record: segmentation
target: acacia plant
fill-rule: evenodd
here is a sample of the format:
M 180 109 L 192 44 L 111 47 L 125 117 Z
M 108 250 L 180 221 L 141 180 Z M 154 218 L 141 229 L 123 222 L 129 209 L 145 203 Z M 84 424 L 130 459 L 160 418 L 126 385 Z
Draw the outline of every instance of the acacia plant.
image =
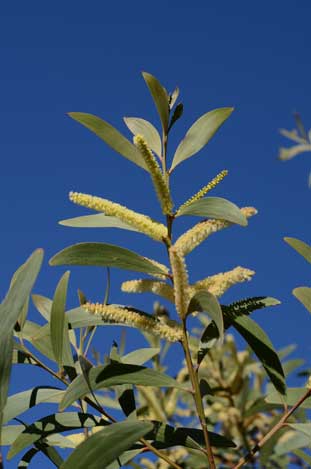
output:
M 166 265 L 120 246 L 104 243 L 82 243 L 65 248 L 50 260 L 51 265 L 101 266 L 137 272 L 144 277 L 122 282 L 122 290 L 130 294 L 152 293 L 159 300 L 147 312 L 128 305 L 110 302 L 108 283 L 103 304 L 88 298 L 79 290 L 79 304 L 73 309 L 65 310 L 70 271 L 61 276 L 52 299 L 36 294 L 32 294 L 32 302 L 46 322 L 43 326 L 27 319 L 29 299 L 43 259 L 42 250 L 38 250 L 14 274 L 8 293 L 0 307 L 2 322 L 0 348 L 1 383 L 0 404 L 3 446 L 9 446 L 8 459 L 19 455 L 18 468 L 33 466 L 33 457 L 40 452 L 48 458 L 50 466 L 64 469 L 107 468 L 194 468 L 287 467 L 291 463 L 310 468 L 310 456 L 302 449 L 308 445 L 311 432 L 305 409 L 311 406 L 310 385 L 292 389 L 286 389 L 286 376 L 302 363 L 286 359 L 293 347 L 276 352 L 268 336 L 249 316 L 253 311 L 280 304 L 279 300 L 264 296 L 240 299 L 231 304 L 220 303 L 219 298 L 232 286 L 251 279 L 255 272 L 245 267 L 236 266 L 230 270 L 189 283 L 186 257 L 212 234 L 236 224 L 245 227 L 257 210 L 252 207 L 240 208 L 226 199 L 209 196 L 209 192 L 227 176 L 224 169 L 188 200 L 176 204 L 170 189 L 170 180 L 177 166 L 201 150 L 232 113 L 232 108 L 220 108 L 206 113 L 193 124 L 179 144 L 172 159 L 167 154 L 168 139 L 175 123 L 182 116 L 183 104 L 178 102 L 179 89 L 169 94 L 154 76 L 143 73 L 160 118 L 162 134 L 149 122 L 140 118 L 126 118 L 125 123 L 134 136 L 132 143 L 104 120 L 90 114 L 70 113 L 71 117 L 92 131 L 116 151 L 143 169 L 155 190 L 164 219 L 160 222 L 98 195 L 70 192 L 70 201 L 99 213 L 62 221 L 63 225 L 81 227 L 116 228 L 138 232 L 161 244 L 167 255 Z M 147 347 L 138 349 L 131 343 L 131 352 L 125 353 L 123 344 L 112 343 L 110 354 L 102 359 L 100 351 L 91 353 L 94 335 L 99 328 L 112 326 L 137 328 L 147 342 Z M 55 386 L 41 386 L 6 397 L 12 365 L 38 366 L 55 379 Z M 41 403 L 57 404 L 57 412 L 32 421 L 20 414 Z M 199 221 L 176 239 L 174 229 L 179 217 L 198 217 Z M 173 377 L 166 373 L 166 356 L 170 346 L 175 347 L 175 356 L 181 357 Z M 288 242 L 310 261 L 311 247 L 289 237 Z M 311 310 L 310 289 L 304 288 L 295 295 Z M 232 327 L 247 343 L 246 350 L 238 350 L 234 336 L 227 332 Z

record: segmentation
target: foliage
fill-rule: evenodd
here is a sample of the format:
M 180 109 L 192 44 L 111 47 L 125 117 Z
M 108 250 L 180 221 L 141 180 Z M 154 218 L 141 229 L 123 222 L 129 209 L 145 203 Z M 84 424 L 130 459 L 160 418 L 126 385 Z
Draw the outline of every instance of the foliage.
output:
M 104 266 L 142 273 L 144 277 L 123 281 L 122 290 L 132 294 L 151 293 L 176 308 L 171 313 L 156 300 L 152 311 L 142 311 L 132 306 L 108 303 L 109 281 L 103 303 L 93 302 L 79 290 L 79 302 L 74 309 L 67 309 L 67 293 L 70 276 L 69 270 L 60 278 L 52 299 L 36 294 L 32 295 L 33 304 L 44 319 L 44 326 L 31 321 L 27 317 L 30 295 L 42 261 L 42 250 L 37 251 L 14 274 L 8 293 L 0 307 L 2 317 L 1 342 L 0 405 L 3 445 L 9 446 L 8 458 L 19 455 L 19 468 L 33 466 L 33 459 L 41 451 L 52 465 L 61 468 L 155 468 L 256 467 L 287 467 L 292 463 L 309 467 L 310 457 L 304 450 L 310 440 L 311 430 L 306 411 L 311 408 L 311 387 L 286 389 L 286 377 L 302 364 L 301 360 L 287 359 L 292 347 L 276 352 L 270 338 L 250 316 L 256 310 L 277 306 L 281 302 L 267 295 L 238 300 L 231 304 L 223 304 L 219 299 L 229 288 L 251 279 L 255 272 L 247 268 L 238 266 L 229 271 L 211 275 L 189 284 L 187 255 L 202 244 L 210 235 L 235 224 L 245 227 L 257 210 L 252 207 L 240 207 L 221 197 L 209 197 L 209 192 L 228 175 L 225 169 L 175 210 L 169 181 L 178 166 L 203 149 L 232 113 L 232 108 L 221 108 L 207 112 L 192 125 L 169 162 L 167 147 L 170 133 L 183 112 L 178 87 L 170 94 L 152 74 L 144 73 L 144 78 L 160 117 L 161 133 L 147 119 L 125 117 L 125 123 L 134 136 L 134 144 L 105 121 L 91 114 L 71 113 L 71 117 L 93 132 L 117 152 L 145 171 L 155 190 L 164 221 L 159 221 L 99 196 L 70 192 L 70 201 L 99 213 L 61 221 L 65 226 L 106 228 L 110 227 L 138 232 L 161 244 L 167 254 L 167 265 L 123 247 L 104 243 L 82 243 L 67 247 L 52 257 L 50 265 Z M 148 346 L 125 353 L 123 348 L 114 343 L 108 356 L 101 360 L 99 353 L 89 353 L 97 328 L 107 328 L 112 324 L 138 329 Z M 55 379 L 55 388 L 42 385 L 7 397 L 11 365 L 38 366 Z M 28 409 L 45 403 L 58 405 L 54 413 L 30 422 L 21 417 Z M 168 375 L 166 357 L 169 347 L 175 347 L 181 358 L 175 376 Z M 179 218 L 188 215 L 195 224 L 178 238 L 174 239 L 174 228 Z M 285 238 L 309 263 L 311 259 L 311 247 L 295 238 Z M 293 294 L 311 311 L 311 287 L 298 287 Z M 248 343 L 245 350 L 238 350 L 232 328 Z M 286 132 L 293 139 L 303 139 L 302 135 Z
M 298 113 L 294 113 L 294 117 L 296 125 L 296 129 L 291 130 L 281 129 L 280 132 L 283 136 L 295 143 L 295 145 L 288 147 L 281 147 L 279 151 L 279 159 L 283 161 L 289 160 L 303 153 L 310 152 L 311 150 L 311 129 L 307 132 L 300 116 Z M 308 183 L 309 187 L 311 187 L 311 171 L 309 174 Z

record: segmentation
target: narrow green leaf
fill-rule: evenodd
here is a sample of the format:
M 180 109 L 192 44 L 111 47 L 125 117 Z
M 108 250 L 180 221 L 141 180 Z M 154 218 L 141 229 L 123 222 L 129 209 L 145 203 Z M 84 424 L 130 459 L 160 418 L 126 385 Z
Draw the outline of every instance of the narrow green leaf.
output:
M 190 128 L 187 132 L 184 138 L 180 143 L 175 153 L 170 171 L 171 171 L 179 164 L 183 161 L 189 158 L 201 150 L 210 140 L 220 127 L 227 119 L 231 114 L 234 108 L 219 108 L 209 112 L 200 117 Z
M 310 313 L 311 311 L 311 288 L 309 287 L 298 287 L 293 290 L 293 294 L 305 307 Z
M 183 114 L 183 108 L 184 108 L 182 103 L 179 103 L 176 107 L 173 113 L 172 117 L 170 121 L 169 127 L 169 131 L 170 131 L 174 124 L 180 119 Z
M 120 132 L 107 122 L 100 118 L 92 114 L 76 112 L 70 112 L 68 115 L 75 120 L 93 132 L 114 150 L 140 167 L 147 170 L 144 160 L 140 153 L 134 144 L 133 144 L 123 136 Z
M 272 297 L 266 297 L 262 296 L 258 297 L 247 298 L 233 303 L 228 305 L 221 305 L 223 315 L 224 325 L 224 330 L 226 330 L 234 324 L 234 320 L 239 316 L 248 315 L 257 310 L 267 307 L 274 306 L 280 304 L 280 301 Z M 219 332 L 217 327 L 214 321 L 211 321 L 206 327 L 203 333 L 204 338 L 205 350 L 212 347 L 215 342 L 219 337 Z
M 132 460 L 137 455 L 142 452 L 143 448 L 138 449 L 126 451 L 118 457 L 115 461 L 108 465 L 106 469 L 120 469 L 120 465 L 121 463 L 121 467 L 129 467 L 127 466 L 125 465 Z M 131 463 L 130 467 L 135 467 Z
M 242 213 L 238 206 L 227 200 L 222 198 L 216 197 L 208 197 L 192 202 L 191 204 L 184 206 L 179 212 L 178 210 L 177 216 L 185 215 L 200 216 L 207 218 L 219 219 L 245 226 L 248 224 L 246 217 Z
M 143 72 L 142 74 L 151 94 L 161 120 L 163 130 L 166 134 L 167 132 L 169 120 L 169 98 L 167 93 L 165 89 L 155 77 L 147 72 Z
M 154 441 L 154 446 L 161 448 L 167 448 L 180 445 L 186 447 L 194 449 L 198 449 L 205 446 L 203 431 L 195 428 L 179 427 L 173 427 L 164 423 L 153 421 L 154 427 L 152 431 L 145 436 L 145 439 Z M 209 431 L 210 442 L 213 447 L 236 447 L 235 443 L 223 436 Z
M 22 333 L 15 333 L 16 336 L 21 337 L 25 340 L 32 344 L 42 355 L 46 356 L 49 360 L 55 361 L 54 353 L 53 352 L 50 334 L 50 327 L 49 323 L 41 327 L 37 324 L 33 322 L 27 320 L 23 329 Z M 43 330 L 45 331 L 43 335 Z
M 52 305 L 52 300 L 48 298 L 41 295 L 33 294 L 31 297 L 34 304 L 36 308 L 43 317 L 48 321 L 50 321 L 50 316 Z
M 292 451 L 297 457 L 301 459 L 309 465 L 310 468 L 311 466 L 311 456 L 307 454 L 303 451 L 300 449 L 294 449 L 296 450 Z
M 284 402 L 286 402 L 288 406 L 293 406 L 306 394 L 307 390 L 306 388 L 287 388 L 286 398 L 280 396 L 276 391 L 266 396 L 265 400 L 267 403 L 284 405 Z M 311 409 L 311 397 L 309 397 L 299 406 L 302 408 Z
M 70 273 L 68 270 L 61 278 L 56 288 L 51 309 L 50 330 L 51 341 L 54 354 L 59 367 L 66 365 L 73 366 L 74 362 L 72 357 L 68 332 L 68 325 L 65 313 L 67 294 L 68 284 Z
M 302 359 L 291 359 L 293 360 L 289 360 L 282 364 L 285 376 L 287 376 L 305 363 L 306 362 Z
M 235 318 L 233 326 L 242 336 L 250 346 L 253 351 L 262 364 L 277 391 L 284 395 L 286 394 L 286 386 L 284 374 L 281 363 L 277 354 L 274 349 L 270 340 L 260 326 L 247 316 L 240 316 Z
M 310 438 L 311 441 L 311 423 L 301 423 L 295 424 L 291 423 L 289 424 L 288 424 L 291 428 L 304 434 Z
M 139 232 L 138 230 L 115 217 L 107 216 L 102 213 L 98 213 L 100 214 L 89 215 L 67 219 L 65 220 L 59 221 L 59 224 L 64 226 L 82 228 L 116 228 L 123 229 L 131 231 Z
M 55 433 L 59 433 L 80 428 L 87 428 L 97 426 L 108 425 L 108 422 L 91 414 L 74 412 L 69 412 L 67 413 L 56 413 L 42 418 L 28 426 L 17 438 L 12 445 L 7 456 L 10 459 L 27 447 L 47 436 Z
M 289 139 L 292 140 L 297 143 L 306 143 L 306 139 L 299 136 L 298 135 L 297 130 L 295 129 L 291 131 L 289 131 L 285 129 L 281 129 L 279 130 L 280 134 Z
M 279 159 L 283 161 L 286 161 L 291 159 L 302 153 L 306 152 L 311 151 L 311 145 L 309 144 L 299 144 L 293 146 L 289 148 L 282 147 L 279 151 Z
M 296 238 L 286 237 L 283 239 L 294 249 L 310 263 L 311 263 L 311 246 L 310 246 L 306 243 Z
M 113 424 L 94 434 L 78 446 L 77 448 L 61 466 L 61 469 L 84 469 L 87 467 L 98 467 L 98 461 L 100 461 L 100 467 L 105 468 L 116 459 L 136 442 L 152 429 L 152 423 L 148 422 L 134 421 L 125 421 Z
M 110 364 L 92 368 L 89 373 L 89 377 L 90 387 L 94 390 L 106 388 L 118 385 L 128 384 L 159 387 L 176 387 L 185 390 L 183 386 L 167 375 L 158 371 L 141 366 L 116 362 L 111 362 Z M 60 406 L 60 410 L 64 410 L 74 402 L 89 393 L 89 388 L 83 376 L 81 374 L 69 385 Z
M 6 405 L 3 412 L 3 422 L 4 424 L 8 422 L 14 418 L 20 415 L 29 409 L 41 403 L 59 403 L 62 399 L 64 395 L 65 391 L 55 388 L 43 386 L 38 386 L 31 389 L 15 394 L 8 397 Z
M 2 440 L 1 442 L 3 446 L 9 446 L 14 442 L 24 429 L 25 427 L 22 425 L 7 425 L 2 427 Z
M 18 270 L 7 294 L 0 306 L 0 319 L 1 323 L 0 342 L 0 429 L 2 425 L 2 413 L 6 404 L 11 370 L 13 351 L 13 328 L 26 301 L 29 296 L 40 269 L 43 258 L 43 250 L 38 248 Z
M 310 437 L 306 436 L 305 434 L 292 431 L 288 431 L 282 436 L 276 444 L 274 448 L 274 452 L 279 456 L 285 454 L 287 454 L 298 448 L 304 448 L 310 446 Z
M 160 136 L 156 128 L 149 122 L 141 118 L 129 117 L 125 117 L 124 120 L 125 123 L 134 136 L 139 134 L 142 135 L 147 144 L 151 149 L 153 151 L 161 158 L 162 150 L 162 145 Z
M 116 267 L 121 269 L 130 270 L 152 274 L 166 274 L 166 273 L 147 259 L 129 250 L 115 245 L 103 243 L 80 243 L 64 249 L 58 253 L 49 261 L 50 265 L 90 265 L 97 266 Z
M 122 360 L 121 358 L 122 363 L 138 365 L 142 365 L 160 353 L 160 348 L 153 348 L 147 347 L 149 348 L 142 348 L 131 352 L 126 355 L 122 356 Z
M 170 111 L 173 108 L 179 96 L 180 92 L 179 87 L 176 87 L 172 93 L 170 94 L 169 99 L 169 105 Z

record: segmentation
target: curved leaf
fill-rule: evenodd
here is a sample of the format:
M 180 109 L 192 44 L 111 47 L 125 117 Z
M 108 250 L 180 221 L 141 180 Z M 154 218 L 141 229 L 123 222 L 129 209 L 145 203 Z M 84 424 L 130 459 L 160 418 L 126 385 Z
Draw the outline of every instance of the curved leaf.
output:
M 310 263 L 311 263 L 311 246 L 310 246 L 306 243 L 296 238 L 286 237 L 283 239 L 294 249 Z
M 100 467 L 105 468 L 116 459 L 125 451 L 152 429 L 152 423 L 148 422 L 136 421 L 125 421 L 113 424 L 94 434 L 78 446 L 77 448 L 61 466 L 61 469 L 84 469 L 87 467 L 98 467 L 98 461 L 100 461 Z
M 134 135 L 138 135 L 138 134 L 142 135 L 147 144 L 151 149 L 153 151 L 161 158 L 162 150 L 162 145 L 160 136 L 156 128 L 149 122 L 141 118 L 129 117 L 125 117 L 124 121 L 127 126 Z
M 121 269 L 130 270 L 152 274 L 161 274 L 167 275 L 164 271 L 145 258 L 129 250 L 115 245 L 103 243 L 80 243 L 66 248 L 54 255 L 49 261 L 50 265 L 84 265 L 116 267 Z
M 121 358 L 122 363 L 139 365 L 143 365 L 146 361 L 147 362 L 160 353 L 160 348 L 153 348 L 147 347 L 149 348 L 143 348 L 135 350 L 125 355 Z
M 179 164 L 201 150 L 209 141 L 221 126 L 231 114 L 234 108 L 219 108 L 209 112 L 200 117 L 190 128 L 176 150 L 170 170 L 171 171 Z
M 38 386 L 31 389 L 15 394 L 8 397 L 6 405 L 3 412 L 3 423 L 6 423 L 18 416 L 29 409 L 41 403 L 59 403 L 63 397 L 65 391 L 57 388 Z
M 174 446 L 182 446 L 194 449 L 200 449 L 205 446 L 205 442 L 203 432 L 202 430 L 194 428 L 180 427 L 176 428 L 161 422 L 157 422 L 153 421 L 154 427 L 152 431 L 145 436 L 145 439 L 149 440 L 153 440 L 153 445 L 159 448 L 168 448 Z M 234 442 L 219 434 L 209 431 L 210 442 L 213 447 L 236 447 Z
M 283 161 L 286 161 L 291 159 L 302 153 L 306 152 L 311 151 L 311 145 L 309 144 L 298 144 L 300 145 L 295 145 L 289 148 L 283 148 L 285 147 L 280 148 L 279 153 L 279 159 Z
M 33 294 L 31 297 L 34 304 L 36 308 L 43 317 L 48 321 L 50 320 L 50 316 L 52 305 L 52 300 L 48 298 L 41 295 Z
M 282 395 L 286 395 L 286 386 L 284 374 L 281 363 L 277 354 L 274 349 L 270 340 L 260 326 L 247 316 L 240 316 L 234 319 L 233 327 L 239 332 L 249 345 L 257 357 L 261 362 L 268 375 L 277 391 Z
M 151 94 L 161 120 L 162 126 L 164 133 L 167 133 L 169 121 L 169 98 L 167 93 L 165 89 L 155 77 L 147 72 L 143 72 L 142 74 Z
M 307 392 L 306 388 L 303 388 L 288 388 L 285 398 L 278 393 L 274 392 L 265 397 L 265 401 L 270 404 L 275 404 L 284 405 L 284 402 L 286 402 L 288 406 L 294 406 Z M 311 397 L 309 397 L 303 401 L 303 403 L 299 406 L 302 408 L 311 409 Z
M 101 389 L 118 385 L 128 384 L 159 387 L 176 387 L 185 390 L 183 386 L 167 375 L 158 371 L 141 366 L 116 362 L 111 362 L 110 364 L 91 368 L 88 376 L 91 389 L 94 390 Z M 60 405 L 60 410 L 64 410 L 74 402 L 89 393 L 89 385 L 81 374 L 69 385 Z
M 311 288 L 309 287 L 298 287 L 293 290 L 293 294 L 305 307 L 310 313 L 311 311 Z
M 72 357 L 68 332 L 68 326 L 65 314 L 67 291 L 70 272 L 66 271 L 60 280 L 56 288 L 51 310 L 50 325 L 50 333 L 52 346 L 55 357 L 59 367 L 66 365 L 73 366 L 74 362 Z
M 241 211 L 238 206 L 227 200 L 223 198 L 215 197 L 208 197 L 195 201 L 190 204 L 185 206 L 178 212 L 176 216 L 187 215 L 200 216 L 208 218 L 219 219 L 245 226 L 248 224 L 247 220 Z
M 107 421 L 95 416 L 92 414 L 73 412 L 69 412 L 67 413 L 59 413 L 46 416 L 28 426 L 24 430 L 13 443 L 10 449 L 7 457 L 10 459 L 16 455 L 16 454 L 37 441 L 50 435 L 55 433 L 59 433 L 80 428 L 87 428 L 97 426 L 108 425 Z
M 67 114 L 75 120 L 93 132 L 113 149 L 117 152 L 143 169 L 148 170 L 140 153 L 134 144 L 133 144 L 123 136 L 120 132 L 107 122 L 100 118 L 92 114 L 76 112 L 71 112 Z
M 12 363 L 13 347 L 13 329 L 21 311 L 25 304 L 29 296 L 40 269 L 43 259 L 43 250 L 38 248 L 18 270 L 15 275 L 7 294 L 0 306 L 0 319 L 1 323 L 0 342 L 0 430 L 2 425 L 2 413 L 7 400 L 7 396 Z
M 65 226 L 83 228 L 114 228 L 125 229 L 131 231 L 139 232 L 138 230 L 131 226 L 120 220 L 116 217 L 108 216 L 102 213 L 98 213 L 100 214 L 89 215 L 67 219 L 65 220 L 59 221 L 59 224 Z

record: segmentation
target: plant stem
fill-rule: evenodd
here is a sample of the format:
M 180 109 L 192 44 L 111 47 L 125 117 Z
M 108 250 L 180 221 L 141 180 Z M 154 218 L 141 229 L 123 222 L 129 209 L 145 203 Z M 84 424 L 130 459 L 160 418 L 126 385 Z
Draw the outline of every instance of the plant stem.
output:
M 307 398 L 311 397 L 311 389 L 308 389 L 305 394 L 301 397 L 293 407 L 283 415 L 279 422 L 263 437 L 245 457 L 242 457 L 236 466 L 234 466 L 234 469 L 238 469 L 242 467 L 246 463 L 252 460 L 254 456 L 264 445 L 273 435 L 285 425 L 288 419 L 295 411 Z
M 186 323 L 186 319 L 183 319 L 183 340 L 182 344 L 184 351 L 188 370 L 193 390 L 193 395 L 198 415 L 203 432 L 206 448 L 206 453 L 208 458 L 210 469 L 216 469 L 216 467 L 212 450 L 209 439 L 208 431 L 205 418 L 204 410 L 199 384 L 194 368 L 188 341 Z
M 176 469 L 183 469 L 178 464 L 173 461 L 165 454 L 161 451 L 151 445 L 148 441 L 143 438 L 141 438 L 140 441 L 151 451 L 160 458 L 166 461 L 169 465 L 169 467 L 172 467 Z

